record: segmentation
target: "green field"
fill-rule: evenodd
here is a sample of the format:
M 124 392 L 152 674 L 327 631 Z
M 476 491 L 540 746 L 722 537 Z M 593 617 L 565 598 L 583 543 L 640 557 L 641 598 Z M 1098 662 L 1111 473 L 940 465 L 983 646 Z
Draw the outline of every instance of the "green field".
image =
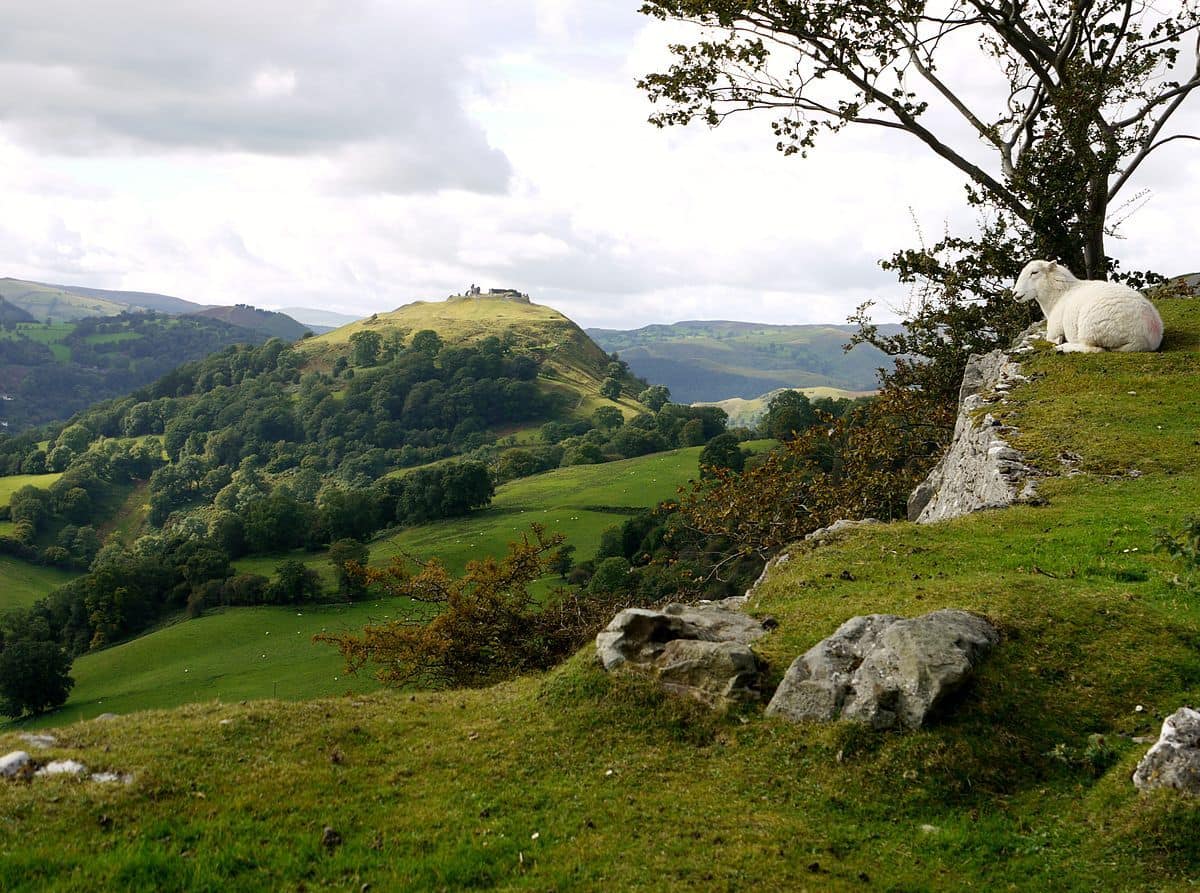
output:
M 334 649 L 311 643 L 312 635 L 327 630 L 358 630 L 369 620 L 401 615 L 411 607 L 405 601 L 383 599 L 347 606 L 284 608 L 234 608 L 165 627 L 133 641 L 77 659 L 72 672 L 77 684 L 65 708 L 37 724 L 55 725 L 108 712 L 123 713 L 208 699 L 236 700 L 273 697 L 299 699 L 376 688 L 370 677 L 349 681 Z M 672 497 L 696 472 L 699 447 L 600 465 L 571 467 L 512 482 L 499 488 L 493 506 L 466 518 L 407 529 L 371 544 L 373 564 L 383 564 L 400 552 L 422 557 L 437 555 L 456 571 L 472 558 L 503 554 L 508 542 L 520 536 L 533 520 L 545 524 L 550 531 L 566 534 L 580 561 L 594 554 L 603 530 L 633 511 Z M 238 571 L 271 575 L 280 561 L 292 556 L 319 570 L 328 586 L 333 574 L 324 555 L 298 552 L 289 555 L 259 556 L 236 561 Z M 547 592 L 558 578 L 547 578 L 540 587 Z M 770 442 L 756 442 L 753 446 L 760 449 Z
M 32 486 L 42 489 L 47 489 L 61 477 L 61 473 L 50 473 L 38 475 L 13 475 L 0 477 L 0 505 L 7 505 L 13 494 L 24 486 Z
M 53 589 L 75 578 L 79 574 L 50 567 L 44 567 L 26 562 L 8 555 L 0 555 L 0 614 L 12 608 L 27 607 L 46 595 Z M 2 523 L 0 525 L 0 536 L 5 534 Z

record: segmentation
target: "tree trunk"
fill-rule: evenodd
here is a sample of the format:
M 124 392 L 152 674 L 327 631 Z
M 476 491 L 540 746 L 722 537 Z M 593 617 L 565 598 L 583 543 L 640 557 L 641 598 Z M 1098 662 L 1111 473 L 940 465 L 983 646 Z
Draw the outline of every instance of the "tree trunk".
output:
M 1098 178 L 1090 185 L 1087 206 L 1088 212 L 1086 220 L 1081 221 L 1083 236 L 1084 269 L 1083 278 L 1101 280 L 1108 280 L 1108 269 L 1105 251 L 1105 222 L 1107 214 L 1107 184 L 1105 180 Z

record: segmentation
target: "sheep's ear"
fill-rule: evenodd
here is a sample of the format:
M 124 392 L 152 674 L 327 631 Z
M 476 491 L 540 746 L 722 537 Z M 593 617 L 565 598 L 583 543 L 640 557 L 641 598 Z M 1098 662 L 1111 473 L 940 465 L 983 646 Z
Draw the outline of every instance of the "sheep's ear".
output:
M 1056 260 L 1050 260 L 1047 264 L 1046 270 L 1053 270 L 1057 269 L 1059 265 Z

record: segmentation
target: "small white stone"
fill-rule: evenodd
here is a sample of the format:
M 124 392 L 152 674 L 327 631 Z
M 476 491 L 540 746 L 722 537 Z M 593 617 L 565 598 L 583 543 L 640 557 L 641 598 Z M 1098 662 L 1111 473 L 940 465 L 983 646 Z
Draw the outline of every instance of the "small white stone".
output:
M 54 746 L 57 742 L 54 736 L 47 734 L 22 733 L 19 738 L 34 749 L 48 749 Z
M 87 766 L 75 760 L 62 760 L 60 761 L 52 761 L 35 773 L 36 776 L 41 777 L 57 775 L 70 775 L 79 776 L 88 774 Z
M 25 769 L 31 762 L 31 758 L 27 752 L 23 751 L 14 751 L 0 758 L 0 777 L 15 777 Z

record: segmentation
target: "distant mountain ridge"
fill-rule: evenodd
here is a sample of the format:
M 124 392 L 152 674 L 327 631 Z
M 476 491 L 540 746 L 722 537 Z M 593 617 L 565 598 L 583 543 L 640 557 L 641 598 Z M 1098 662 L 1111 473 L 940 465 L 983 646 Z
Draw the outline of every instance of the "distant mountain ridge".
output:
M 777 325 L 736 321 L 684 321 L 668 325 L 652 325 L 633 330 L 590 329 L 586 332 L 607 352 L 617 352 L 636 375 L 671 389 L 672 399 L 682 403 L 715 402 L 732 398 L 754 399 L 774 389 L 827 387 L 856 392 L 873 390 L 876 386 L 876 370 L 890 363 L 883 353 L 868 345 L 860 345 L 848 352 L 843 349 L 856 329 L 849 325 Z M 899 325 L 881 325 L 880 332 L 888 335 L 900 330 Z
M 202 304 L 166 294 L 62 285 L 4 277 L 0 281 L 0 299 L 30 315 L 29 321 L 59 323 L 100 316 L 113 316 L 129 312 L 151 311 L 173 315 L 195 315 L 218 319 L 274 337 L 296 340 L 308 331 L 320 334 L 354 321 L 360 317 L 314 308 L 286 308 L 280 311 L 258 310 L 245 304 L 233 305 Z M 253 314 L 234 311 L 233 306 L 255 310 Z
M 5 277 L 0 279 L 0 294 L 7 302 L 24 310 L 38 322 L 62 323 L 97 316 L 114 316 L 124 312 L 151 310 L 174 314 L 188 313 L 203 310 L 206 306 L 165 295 L 151 293 L 107 290 L 73 286 L 63 286 Z
M 281 312 L 264 310 L 245 304 L 212 307 L 187 315 L 217 320 L 246 329 L 288 341 L 296 341 L 311 331 L 310 327 L 301 324 L 291 317 Z

